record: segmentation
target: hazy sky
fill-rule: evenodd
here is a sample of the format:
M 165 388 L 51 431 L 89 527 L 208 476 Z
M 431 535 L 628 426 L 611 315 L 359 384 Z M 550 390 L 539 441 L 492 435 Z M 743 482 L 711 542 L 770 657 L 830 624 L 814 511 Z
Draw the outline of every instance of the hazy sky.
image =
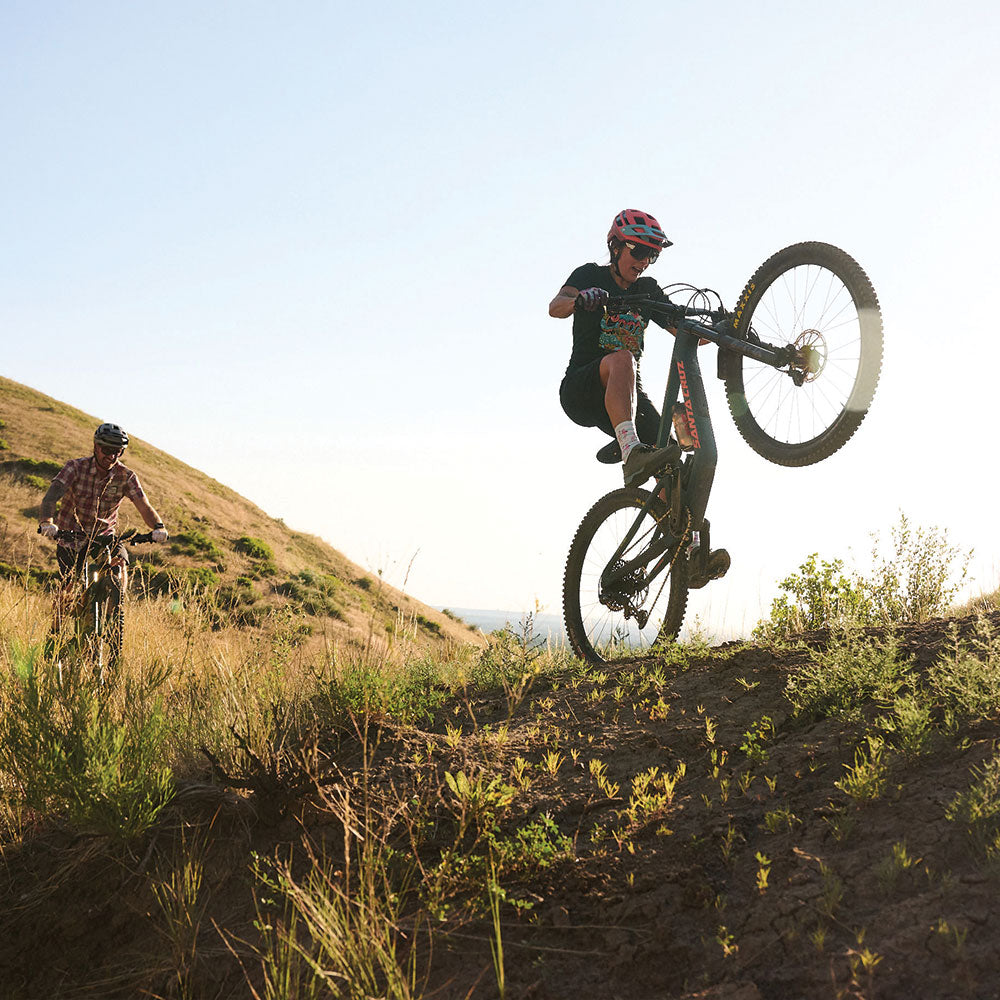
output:
M 599 495 L 620 485 L 620 470 L 593 461 L 604 436 L 569 423 L 556 396 L 570 350 L 570 322 L 549 319 L 546 305 L 576 264 L 604 258 L 609 220 L 624 206 L 652 210 L 676 243 L 649 272 L 664 284 L 681 280 L 717 289 L 730 306 L 759 263 L 785 244 L 818 239 L 844 247 L 866 268 L 881 299 L 886 333 L 885 371 L 870 417 L 842 452 L 812 469 L 781 469 L 752 454 L 733 429 L 719 381 L 707 379 L 721 458 L 710 508 L 714 541 L 731 549 L 730 576 L 692 597 L 691 611 L 721 633 L 749 629 L 767 608 L 778 581 L 814 550 L 828 556 L 866 553 L 870 530 L 887 534 L 900 509 L 976 551 L 976 586 L 990 590 L 1000 582 L 1000 530 L 996 518 L 997 330 L 1000 9 L 993 3 L 854 2 L 830 4 L 511 2 L 486 6 L 465 3 L 53 2 L 2 1 L 0 13 L 0 337 L 3 374 L 126 428 L 234 488 L 294 528 L 320 535 L 367 569 L 379 570 L 428 604 L 559 611 L 563 559 L 577 522 Z M 670 336 L 652 329 L 642 374 L 654 402 L 662 398 Z M 703 368 L 713 374 L 715 348 L 704 349 Z

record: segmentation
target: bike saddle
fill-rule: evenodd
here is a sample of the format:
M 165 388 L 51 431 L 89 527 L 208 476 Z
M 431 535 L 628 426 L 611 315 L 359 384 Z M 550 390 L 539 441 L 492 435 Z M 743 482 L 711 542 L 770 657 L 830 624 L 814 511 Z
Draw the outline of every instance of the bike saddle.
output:
M 604 464 L 615 464 L 620 463 L 622 459 L 620 447 L 616 439 L 612 439 L 597 451 L 596 456 L 597 460 Z

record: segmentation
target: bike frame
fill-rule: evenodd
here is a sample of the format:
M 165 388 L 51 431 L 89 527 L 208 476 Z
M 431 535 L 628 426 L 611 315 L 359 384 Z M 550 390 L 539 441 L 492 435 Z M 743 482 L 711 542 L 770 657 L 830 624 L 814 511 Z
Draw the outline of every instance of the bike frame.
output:
M 93 634 L 97 640 L 97 668 L 103 679 L 103 658 L 102 637 L 108 625 L 106 618 L 109 602 L 116 599 L 119 603 L 123 600 L 127 582 L 127 570 L 125 565 L 114 566 L 111 562 L 111 550 L 119 545 L 152 542 L 152 534 L 138 535 L 132 530 L 117 536 L 93 536 L 80 532 L 60 530 L 55 536 L 56 542 L 69 542 L 84 541 L 85 555 L 70 584 L 74 609 L 70 612 L 76 621 L 75 628 L 82 626 Z M 64 611 L 62 606 L 64 598 L 61 593 L 57 598 L 57 630 L 61 633 Z M 89 623 L 84 619 L 89 613 L 93 616 Z M 113 663 L 118 653 L 113 651 L 111 655 Z M 100 593 L 94 591 L 99 587 Z
M 738 338 L 729 333 L 730 317 L 721 311 L 692 309 L 647 298 L 615 297 L 614 301 L 661 314 L 676 330 L 656 445 L 665 448 L 671 435 L 673 405 L 681 398 L 694 447 L 690 456 L 658 478 L 649 498 L 609 562 L 601 578 L 602 586 L 609 587 L 639 566 L 646 566 L 653 557 L 661 556 L 647 574 L 649 583 L 672 564 L 671 552 L 689 530 L 701 533 L 699 549 L 702 559 L 707 558 L 709 549 L 708 524 L 705 515 L 714 479 L 718 452 L 698 356 L 699 341 L 706 340 L 720 347 L 719 364 L 720 377 L 736 355 L 744 355 L 777 368 L 790 364 L 795 355 L 794 347 L 779 348 Z M 662 490 L 672 507 L 668 534 L 657 538 L 637 557 L 612 569 L 633 540 L 638 527 Z M 717 327 L 698 322 L 696 318 L 709 318 L 719 323 Z M 682 510 L 686 506 L 690 517 L 682 524 Z

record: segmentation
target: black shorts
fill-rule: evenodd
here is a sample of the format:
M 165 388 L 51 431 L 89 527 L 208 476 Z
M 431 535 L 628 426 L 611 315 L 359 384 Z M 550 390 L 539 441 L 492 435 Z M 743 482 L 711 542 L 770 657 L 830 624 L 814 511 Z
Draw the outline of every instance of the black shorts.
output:
M 585 427 L 597 427 L 613 438 L 615 433 L 605 406 L 605 390 L 600 377 L 600 357 L 578 368 L 567 371 L 560 386 L 560 402 L 567 416 L 576 423 Z M 641 387 L 637 385 L 636 400 L 636 430 L 640 441 L 650 444 L 656 443 L 660 425 L 660 415 Z

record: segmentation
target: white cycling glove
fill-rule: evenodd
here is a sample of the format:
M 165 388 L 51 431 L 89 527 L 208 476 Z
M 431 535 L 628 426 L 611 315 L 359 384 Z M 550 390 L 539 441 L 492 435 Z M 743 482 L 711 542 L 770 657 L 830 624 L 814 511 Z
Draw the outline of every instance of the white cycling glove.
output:
M 59 530 L 55 523 L 47 522 L 41 524 L 39 530 L 43 536 L 51 538 L 56 536 Z
M 162 543 L 166 541 L 168 537 L 168 531 L 164 528 L 157 528 L 152 531 L 152 541 L 158 543 Z

